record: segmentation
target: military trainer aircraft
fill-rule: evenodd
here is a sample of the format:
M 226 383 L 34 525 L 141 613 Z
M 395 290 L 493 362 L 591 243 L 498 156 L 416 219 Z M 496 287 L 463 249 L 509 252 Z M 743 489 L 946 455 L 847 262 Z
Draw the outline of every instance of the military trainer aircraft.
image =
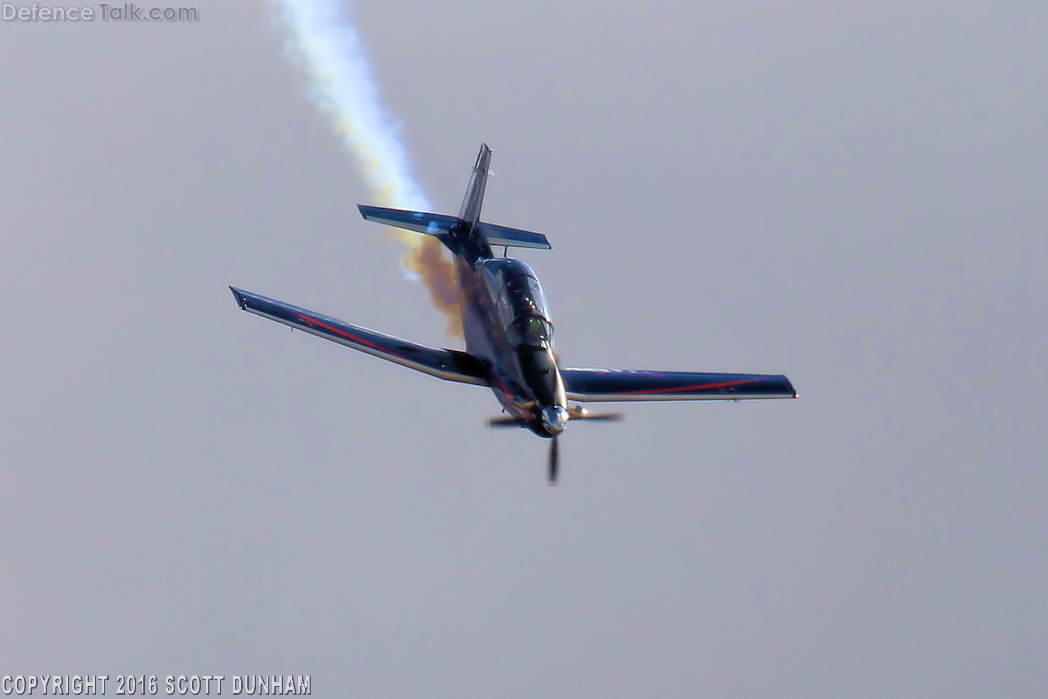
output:
M 620 414 L 592 413 L 578 403 L 637 401 L 778 399 L 798 396 L 785 375 L 672 372 L 560 367 L 553 349 L 553 327 L 544 293 L 533 270 L 521 260 L 493 254 L 493 247 L 551 249 L 545 235 L 480 221 L 492 150 L 482 144 L 458 216 L 360 205 L 360 213 L 368 220 L 436 237 L 451 252 L 463 297 L 462 310 L 465 350 L 431 348 L 390 336 L 253 293 L 230 287 L 241 309 L 441 379 L 488 387 L 494 392 L 506 415 L 488 420 L 489 426 L 523 427 L 551 441 L 548 465 L 549 484 L 555 485 L 558 477 L 558 437 L 572 420 L 619 420 Z

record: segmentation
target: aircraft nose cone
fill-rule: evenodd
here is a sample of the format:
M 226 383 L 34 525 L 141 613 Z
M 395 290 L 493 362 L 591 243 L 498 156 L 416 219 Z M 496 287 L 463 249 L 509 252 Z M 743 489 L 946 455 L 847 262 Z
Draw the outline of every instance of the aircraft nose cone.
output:
M 567 410 L 563 407 L 554 405 L 543 409 L 541 413 L 544 427 L 551 436 L 559 435 L 566 428 L 569 417 Z

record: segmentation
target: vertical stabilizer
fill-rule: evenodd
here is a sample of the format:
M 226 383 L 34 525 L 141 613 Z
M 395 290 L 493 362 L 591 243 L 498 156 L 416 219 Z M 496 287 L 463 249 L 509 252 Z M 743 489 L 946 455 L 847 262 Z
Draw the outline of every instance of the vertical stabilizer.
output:
M 462 204 L 458 218 L 468 225 L 470 233 L 479 220 L 488 176 L 491 151 L 487 145 L 482 143 L 477 159 L 472 172 Z

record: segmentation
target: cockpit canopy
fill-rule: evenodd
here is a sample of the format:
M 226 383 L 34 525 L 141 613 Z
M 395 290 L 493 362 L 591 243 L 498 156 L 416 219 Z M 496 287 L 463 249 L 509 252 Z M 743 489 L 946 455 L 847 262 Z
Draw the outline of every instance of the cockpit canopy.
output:
M 544 294 L 537 279 L 531 276 L 517 276 L 509 279 L 506 283 L 500 297 L 506 300 L 512 312 L 513 318 L 526 315 L 533 315 L 548 319 L 549 311 Z
M 551 324 L 543 318 L 536 316 L 524 316 L 516 319 L 510 327 L 511 340 L 516 344 L 522 344 L 530 346 L 552 349 L 553 329 Z
M 552 347 L 553 333 L 548 305 L 542 289 L 533 271 L 522 261 L 510 258 L 496 258 L 483 262 L 483 273 L 489 288 L 495 295 L 499 315 L 505 327 L 509 328 L 516 341 L 535 346 Z

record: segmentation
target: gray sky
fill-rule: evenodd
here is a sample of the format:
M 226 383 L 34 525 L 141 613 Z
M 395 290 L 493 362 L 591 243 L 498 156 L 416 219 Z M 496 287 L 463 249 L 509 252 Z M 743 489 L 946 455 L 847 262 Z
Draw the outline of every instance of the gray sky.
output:
M 357 3 L 355 14 L 389 108 L 399 119 L 421 183 L 439 209 L 455 212 L 480 140 L 495 149 L 486 218 L 548 234 L 555 251 L 521 253 L 541 276 L 554 311 L 560 354 L 568 365 L 787 373 L 803 395 L 799 402 L 635 405 L 621 425 L 575 425 L 562 441 L 562 487 L 545 486 L 545 441 L 482 426 L 498 405 L 485 390 L 446 384 L 239 312 L 228 283 L 416 341 L 443 345 L 443 320 L 398 269 L 399 248 L 353 209 L 368 196 L 324 117 L 304 99 L 305 79 L 281 55 L 281 35 L 263 3 L 202 3 L 199 24 L 0 25 L 0 293 L 0 626 L 0 674 L 311 674 L 314 695 L 362 697 L 542 696 L 1037 697 L 1048 682 L 1048 474 L 1048 368 L 1048 101 L 1045 94 L 1047 11 L 1042 3 L 763 2 L 730 4 L 491 2 Z

